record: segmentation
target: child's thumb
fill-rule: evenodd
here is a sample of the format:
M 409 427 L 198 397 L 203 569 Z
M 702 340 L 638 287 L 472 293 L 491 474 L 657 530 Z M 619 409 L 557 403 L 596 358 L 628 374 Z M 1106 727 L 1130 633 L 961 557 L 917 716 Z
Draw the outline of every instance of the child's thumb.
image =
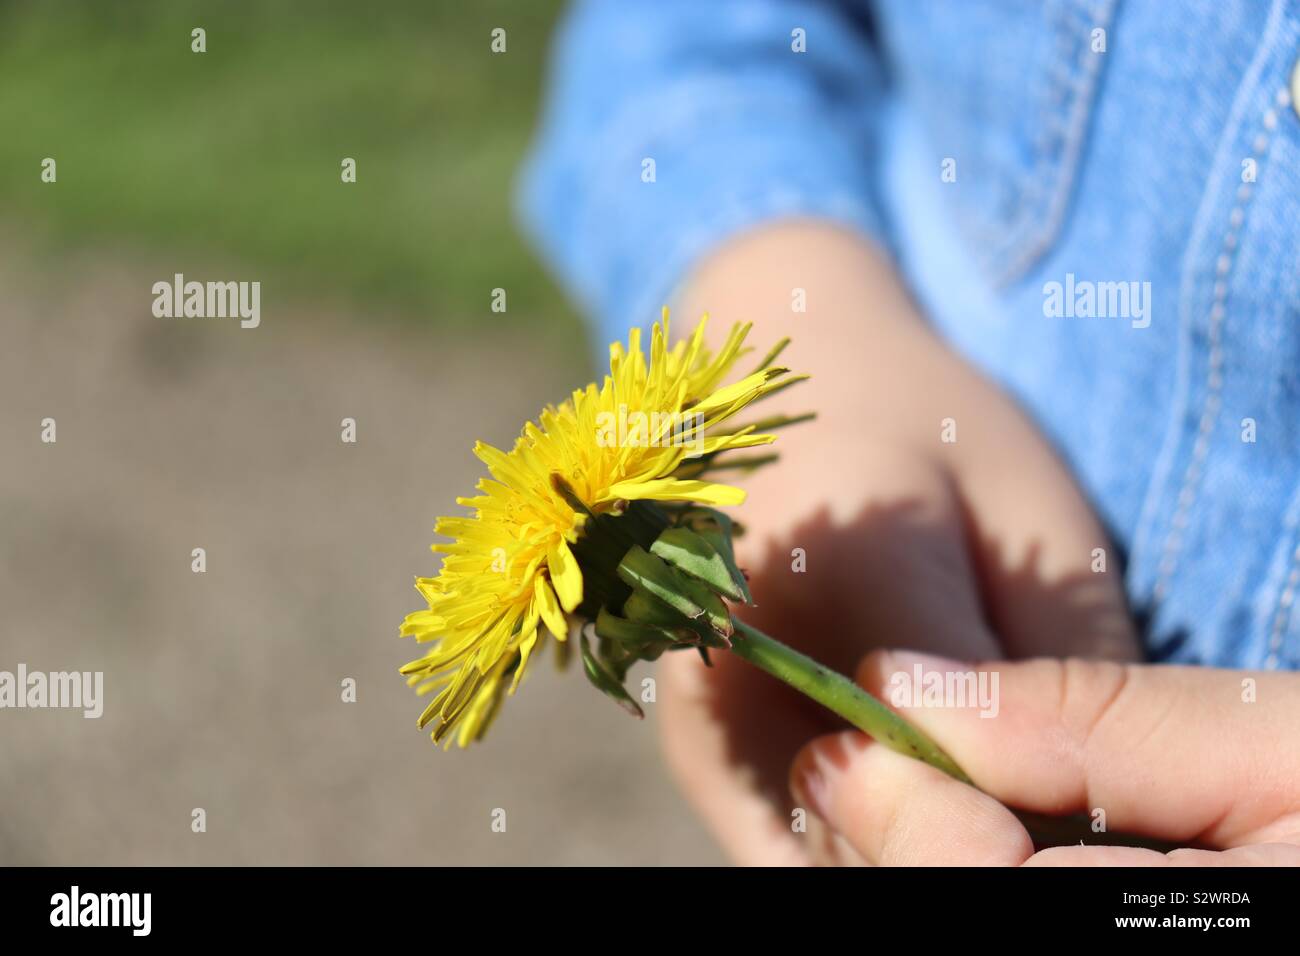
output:
M 1183 667 L 1130 665 L 1077 659 L 963 663 L 912 653 L 878 651 L 866 656 L 858 672 L 858 681 L 936 740 L 985 791 L 1010 806 L 1051 814 L 1088 813 L 1112 830 L 1125 830 L 1173 840 L 1200 839 L 1222 845 L 1247 837 L 1251 824 L 1281 817 L 1297 797 L 1300 757 L 1287 743 L 1300 723 L 1300 703 L 1295 676 Z M 1273 787 L 1267 781 L 1289 781 L 1289 786 Z M 1249 803 L 1250 814 L 1232 812 Z

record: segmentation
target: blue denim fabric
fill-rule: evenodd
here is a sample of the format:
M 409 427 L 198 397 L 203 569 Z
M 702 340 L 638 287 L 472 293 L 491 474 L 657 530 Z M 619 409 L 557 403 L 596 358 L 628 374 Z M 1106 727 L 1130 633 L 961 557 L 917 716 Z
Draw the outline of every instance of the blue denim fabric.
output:
M 1286 94 L 1300 54 L 1300 0 L 1225 0 L 1173 3 L 1156 0 L 880 0 L 871 4 L 774 0 L 592 0 L 576 5 L 558 34 L 546 116 L 521 184 L 523 214 L 545 255 L 609 340 L 653 319 L 693 261 L 730 236 L 761 221 L 794 215 L 822 217 L 861 231 L 889 250 L 931 320 L 953 345 L 1019 399 L 1064 456 L 1125 555 L 1127 589 L 1153 659 L 1252 668 L 1300 668 L 1300 438 L 1300 122 Z M 1144 316 L 1101 292 L 1097 317 L 1051 310 L 1049 292 L 1097 283 L 1150 283 Z M 642 159 L 655 159 L 655 182 L 642 182 Z M 805 30 L 806 53 L 791 50 L 795 29 Z M 955 160 L 955 182 L 940 177 L 948 159 Z

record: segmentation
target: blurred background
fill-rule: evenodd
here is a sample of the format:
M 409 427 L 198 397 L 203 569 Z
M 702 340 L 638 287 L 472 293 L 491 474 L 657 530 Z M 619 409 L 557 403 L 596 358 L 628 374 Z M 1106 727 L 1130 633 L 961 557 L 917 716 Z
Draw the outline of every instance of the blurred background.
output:
M 519 237 L 511 210 L 514 175 L 533 128 L 555 2 L 386 0 L 382 3 L 135 0 L 0 3 L 0 671 L 104 671 L 104 716 L 92 721 L 70 710 L 0 710 L 0 864 L 690 864 L 722 861 L 671 785 L 657 755 L 653 706 L 644 724 L 628 718 L 578 676 L 540 667 L 478 748 L 443 754 L 414 725 L 422 705 L 396 673 L 415 648 L 396 637 L 400 619 L 421 604 L 412 577 L 435 572 L 431 526 L 480 476 L 472 441 L 511 442 L 523 421 L 591 375 L 588 333 Z M 245 331 L 235 319 L 156 319 L 151 286 L 177 273 L 195 280 L 261 281 L 261 327 Z M 357 420 L 357 444 L 340 441 L 342 418 Z M 357 160 L 357 183 L 340 182 L 342 158 Z M 491 30 L 507 30 L 507 53 L 491 53 Z M 40 181 L 43 158 L 57 159 L 57 183 Z M 206 29 L 207 53 L 190 52 L 193 28 Z M 41 421 L 57 420 L 57 443 L 41 443 Z M 207 572 L 191 572 L 191 550 L 206 549 Z M 491 311 L 492 289 L 507 290 L 507 312 Z M 205 809 L 207 832 L 191 832 L 193 809 Z M 342 701 L 343 679 L 356 680 L 357 702 Z M 492 832 L 492 812 L 506 810 L 506 833 Z

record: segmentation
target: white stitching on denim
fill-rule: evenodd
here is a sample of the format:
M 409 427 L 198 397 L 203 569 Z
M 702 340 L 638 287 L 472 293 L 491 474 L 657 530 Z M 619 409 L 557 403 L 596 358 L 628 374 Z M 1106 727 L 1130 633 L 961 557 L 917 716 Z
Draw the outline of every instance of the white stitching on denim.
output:
M 1038 216 L 1037 211 L 1046 193 L 1045 181 L 1050 174 L 1054 138 L 1058 142 L 1064 137 L 1054 136 L 1052 122 L 1067 105 L 1067 97 L 1078 95 L 1068 68 L 1072 31 L 1067 21 L 1068 5 L 1063 1 L 1053 6 L 1052 39 L 1055 52 L 1036 79 L 1039 89 L 1033 101 L 1046 103 L 1052 108 L 1044 116 L 1030 142 L 1031 158 L 1026 171 L 1014 181 L 1015 197 L 1015 214 L 1006 225 L 982 223 L 972 231 L 984 234 L 976 247 L 990 273 L 996 264 L 1009 257 Z
M 1240 229 L 1245 220 L 1245 212 L 1254 193 L 1251 183 L 1244 182 L 1237 189 L 1236 202 L 1229 215 L 1229 224 L 1222 243 L 1222 250 L 1215 263 L 1215 280 L 1209 318 L 1210 351 L 1205 400 L 1198 424 L 1196 441 L 1176 501 L 1176 507 L 1161 553 L 1153 595 L 1156 602 L 1162 601 L 1175 570 L 1191 508 L 1199 491 L 1201 474 L 1209 452 L 1210 438 L 1222 404 L 1223 329 L 1228 292 L 1227 277 L 1231 271 Z M 1249 159 L 1257 168 L 1270 142 L 1269 133 L 1277 126 L 1276 108 L 1270 105 L 1262 119 L 1263 131 L 1255 137 Z
M 1148 483 L 1133 540 L 1133 568 L 1150 568 L 1163 546 L 1162 538 L 1167 535 L 1163 504 L 1175 469 L 1180 462 L 1184 436 L 1184 421 L 1194 401 L 1193 367 L 1194 337 L 1192 326 L 1193 279 L 1202 248 L 1212 230 L 1209 220 L 1216 215 L 1221 200 L 1207 189 L 1195 216 L 1180 270 L 1178 302 L 1178 323 L 1180 338 L 1171 413 Z M 1234 131 L 1234 138 L 1239 138 L 1246 101 L 1246 89 L 1254 89 L 1275 45 L 1280 27 L 1286 16 L 1286 0 L 1274 0 L 1258 47 L 1233 103 L 1227 122 Z M 1245 218 L 1240 210 L 1235 210 L 1229 221 L 1239 227 Z M 1222 142 L 1216 154 L 1216 163 L 1229 155 Z M 1153 592 L 1149 598 L 1154 612 L 1155 600 Z M 1216 283 L 1215 294 L 1223 294 Z
M 1279 666 L 1282 640 L 1290 615 L 1290 610 L 1294 602 L 1297 589 L 1300 585 L 1300 543 L 1298 543 L 1291 558 L 1291 569 L 1285 585 L 1280 594 L 1271 627 L 1267 655 L 1264 665 L 1265 669 L 1276 670 Z
M 1047 123 L 1037 139 L 1035 167 L 1031 173 L 1037 202 L 1047 199 L 1047 209 L 1031 210 L 1037 214 L 1027 221 L 1018 222 L 1011 231 L 1014 244 L 1020 246 L 1016 257 L 995 276 L 994 285 L 1005 285 L 1020 275 L 1045 252 L 1058 236 L 1068 208 L 1080 158 L 1094 104 L 1101 63 L 1099 56 L 1091 51 L 1090 30 L 1094 26 L 1109 27 L 1113 19 L 1114 0 L 1098 0 L 1088 10 L 1072 9 L 1079 17 L 1079 28 L 1067 22 L 1072 8 L 1062 7 L 1059 13 L 1066 21 L 1058 34 L 1059 42 L 1079 44 L 1075 59 L 1068 71 L 1058 63 L 1054 68 L 1057 87 L 1062 86 L 1070 99 L 1068 116 L 1053 137 Z M 1055 152 L 1055 179 L 1049 191 L 1045 178 L 1052 169 L 1048 157 Z M 1044 172 L 1039 171 L 1038 162 L 1043 162 Z M 1063 48 L 1062 63 L 1068 54 Z M 1039 228 L 1032 230 L 1036 219 Z
M 1279 595 L 1272 622 L 1264 667 L 1268 670 L 1276 670 L 1280 665 L 1280 654 L 1286 628 L 1290 618 L 1290 611 L 1296 597 L 1297 589 L 1300 585 L 1300 542 L 1298 542 L 1292 554 L 1289 573 L 1284 586 Z M 1276 94 L 1277 109 L 1284 110 L 1290 105 L 1290 91 L 1284 87 Z

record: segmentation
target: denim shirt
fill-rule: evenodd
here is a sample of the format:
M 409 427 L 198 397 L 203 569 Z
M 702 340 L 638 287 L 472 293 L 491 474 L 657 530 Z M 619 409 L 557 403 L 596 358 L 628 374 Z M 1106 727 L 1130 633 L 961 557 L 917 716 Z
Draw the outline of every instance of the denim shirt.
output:
M 1300 234 L 1300 123 L 1290 93 L 1300 54 L 1300 0 L 1006 0 L 831 2 L 788 0 L 593 0 L 575 5 L 558 32 L 544 121 L 521 181 L 521 210 L 543 253 L 608 340 L 653 320 L 691 263 L 739 231 L 780 217 L 813 216 L 850 226 L 888 250 L 930 320 L 952 345 L 1017 399 L 1065 458 L 1122 553 L 1128 593 L 1151 659 L 1244 668 L 1297 668 L 1300 664 Z

